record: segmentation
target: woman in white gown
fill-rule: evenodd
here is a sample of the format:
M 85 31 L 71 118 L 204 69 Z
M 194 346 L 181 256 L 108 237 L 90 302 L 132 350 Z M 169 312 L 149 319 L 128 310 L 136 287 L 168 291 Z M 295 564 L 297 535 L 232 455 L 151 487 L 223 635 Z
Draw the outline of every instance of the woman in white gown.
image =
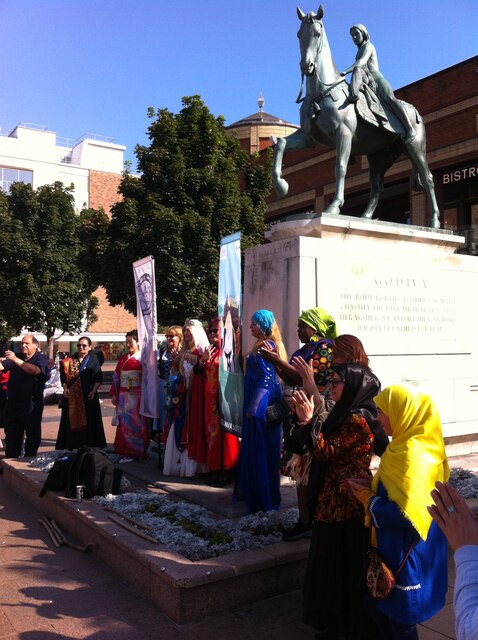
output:
M 209 348 L 210 344 L 202 324 L 199 320 L 186 320 L 183 330 L 183 345 L 179 356 L 174 366 L 177 371 L 176 382 L 172 388 L 173 418 L 166 445 L 163 471 L 164 475 L 170 475 L 184 477 L 193 477 L 209 470 L 206 464 L 207 454 L 207 445 L 204 421 L 204 377 L 194 373 L 194 369 L 205 350 Z

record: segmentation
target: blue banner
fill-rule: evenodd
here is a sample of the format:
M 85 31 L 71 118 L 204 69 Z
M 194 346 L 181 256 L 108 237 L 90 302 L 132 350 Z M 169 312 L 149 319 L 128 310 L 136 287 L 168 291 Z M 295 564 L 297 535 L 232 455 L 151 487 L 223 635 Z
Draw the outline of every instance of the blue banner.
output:
M 242 368 L 241 339 L 241 251 L 240 242 L 241 234 L 238 232 L 221 239 L 219 275 L 218 302 L 218 316 L 222 319 L 221 334 L 222 355 L 219 366 L 219 383 L 221 426 L 223 430 L 240 437 L 242 432 L 243 373 Z

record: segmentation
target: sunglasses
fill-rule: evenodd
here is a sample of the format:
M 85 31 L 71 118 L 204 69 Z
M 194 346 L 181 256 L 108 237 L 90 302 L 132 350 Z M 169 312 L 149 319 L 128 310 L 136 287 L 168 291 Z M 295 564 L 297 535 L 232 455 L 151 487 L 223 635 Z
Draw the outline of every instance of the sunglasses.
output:
M 169 334 L 171 335 L 166 335 L 166 339 L 173 339 L 177 337 L 178 337 L 180 336 Z
M 338 385 L 343 384 L 344 384 L 344 381 L 340 380 L 332 380 L 328 383 L 328 387 L 329 386 L 333 388 L 336 388 Z
M 90 346 L 87 344 L 81 343 L 77 343 L 77 347 L 80 348 L 87 348 Z

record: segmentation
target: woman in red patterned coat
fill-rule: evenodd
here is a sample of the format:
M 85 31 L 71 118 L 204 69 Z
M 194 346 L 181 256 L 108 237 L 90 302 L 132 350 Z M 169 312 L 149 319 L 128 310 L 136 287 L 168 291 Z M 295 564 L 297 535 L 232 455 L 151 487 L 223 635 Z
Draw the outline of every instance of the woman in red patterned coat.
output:
M 219 363 L 221 356 L 220 318 L 215 318 L 210 321 L 207 331 L 210 345 L 204 352 L 197 365 L 198 370 L 204 372 L 204 400 L 205 426 L 207 446 L 207 465 L 212 474 L 209 480 L 209 484 L 224 486 L 232 480 L 232 469 L 237 465 L 239 452 L 238 437 L 221 430 L 219 406 Z
M 372 398 L 381 390 L 378 380 L 368 367 L 358 364 L 337 365 L 328 387 L 330 399 L 336 403 L 327 418 L 324 407 L 316 407 L 303 390 L 295 392 L 293 398 L 299 423 L 319 464 L 316 482 L 317 499 L 304 587 L 304 622 L 320 631 L 318 637 L 325 639 L 372 640 L 379 637 L 374 625 L 366 613 L 362 603 L 362 595 L 358 588 L 359 580 L 368 546 L 368 533 L 363 524 L 363 508 L 345 481 L 350 478 L 371 478 L 370 466 L 374 439 L 372 428 L 377 420 L 377 411 Z

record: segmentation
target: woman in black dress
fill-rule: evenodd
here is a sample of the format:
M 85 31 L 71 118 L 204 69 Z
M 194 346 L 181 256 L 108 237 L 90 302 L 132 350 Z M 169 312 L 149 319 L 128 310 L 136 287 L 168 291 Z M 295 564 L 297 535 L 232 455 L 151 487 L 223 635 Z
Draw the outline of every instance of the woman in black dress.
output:
M 101 448 L 106 447 L 106 443 L 98 394 L 98 389 L 102 382 L 102 371 L 97 357 L 91 346 L 91 341 L 89 337 L 83 336 L 77 342 L 78 352 L 72 357 L 67 357 L 61 361 L 61 378 L 63 389 L 62 411 L 58 436 L 56 443 L 56 449 L 76 449 L 84 445 Z

